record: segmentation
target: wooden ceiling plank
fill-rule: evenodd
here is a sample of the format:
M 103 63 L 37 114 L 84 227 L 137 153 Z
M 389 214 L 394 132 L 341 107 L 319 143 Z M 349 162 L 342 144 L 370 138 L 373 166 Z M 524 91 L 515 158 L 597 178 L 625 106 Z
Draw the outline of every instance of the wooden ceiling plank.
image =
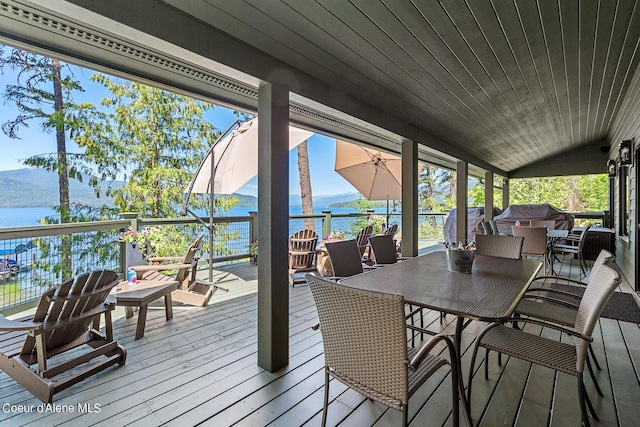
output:
M 300 27 L 292 28 L 275 19 L 269 14 L 275 11 L 283 12 L 283 8 L 260 9 L 261 3 L 248 4 L 243 1 L 235 2 L 217 2 L 211 5 L 212 10 L 206 12 L 208 16 L 204 17 L 205 11 L 201 11 L 200 16 L 207 20 L 215 19 L 216 27 L 231 34 L 242 32 L 242 41 L 252 45 L 299 69 L 307 72 L 311 70 L 323 80 L 351 92 L 362 92 L 354 89 L 364 87 L 367 95 L 383 99 L 396 100 L 391 95 L 390 90 L 365 74 L 359 73 L 345 63 L 336 59 L 341 57 L 318 47 L 317 43 L 308 40 L 304 31 L 300 31 Z M 300 21 L 290 19 L 286 20 L 284 16 L 278 16 L 287 22 L 298 23 L 308 30 L 314 29 L 314 24 L 306 20 L 303 16 L 299 16 Z M 369 69 L 374 76 L 376 69 L 368 64 Z M 296 93 L 295 83 L 290 89 Z M 189 4 L 194 5 L 199 3 L 194 2 Z
M 311 22 L 305 22 L 306 30 L 295 27 L 298 32 L 308 32 L 307 37 L 311 39 L 325 47 L 329 46 L 331 50 L 326 51 L 327 57 L 325 62 L 336 65 L 332 58 L 349 58 L 348 68 L 338 73 L 343 79 L 345 75 L 351 77 L 369 75 L 375 80 L 355 82 L 361 87 L 381 86 L 377 81 L 384 81 L 390 90 L 405 92 L 407 96 L 403 99 L 414 101 L 407 103 L 387 106 L 387 109 L 396 112 L 401 111 L 412 116 L 420 116 L 429 115 L 436 122 L 444 123 L 440 117 L 454 116 L 466 120 L 465 115 L 454 109 L 450 100 L 442 99 L 434 92 L 430 92 L 430 96 L 419 96 L 414 88 L 408 88 L 395 81 L 390 75 L 388 70 L 381 70 L 384 64 L 389 62 L 387 58 L 382 56 L 379 51 L 373 52 L 379 55 L 372 59 L 369 55 L 367 59 L 362 56 L 371 50 L 369 43 L 361 37 L 347 25 L 338 20 L 323 7 L 313 2 L 302 3 L 290 2 L 290 4 L 285 3 L 289 7 L 295 7 L 300 16 L 314 16 L 324 25 L 320 28 Z M 349 46 L 345 45 L 341 40 L 336 39 L 333 33 L 342 35 L 344 31 L 353 31 L 352 36 L 348 38 Z M 257 2 L 256 6 L 265 7 L 264 13 L 272 13 L 279 8 L 271 8 L 266 4 Z M 457 132 L 446 132 L 442 135 L 450 138 L 455 137 Z M 384 98 L 397 99 L 388 93 L 384 93 Z M 277 16 L 293 26 L 285 16 Z M 354 94 L 354 96 L 363 98 L 364 93 Z M 436 129 L 444 129 L 444 125 L 436 125 Z M 410 109 L 409 105 L 417 106 L 416 110 Z M 340 86 L 340 82 L 331 81 L 331 83 Z M 475 118 L 477 123 L 481 122 L 479 118 Z M 431 90 L 423 87 L 422 90 Z M 470 125 L 476 124 L 470 121 Z M 380 96 L 376 91 L 375 95 Z
M 598 16 L 599 2 L 580 2 L 578 7 L 579 13 L 579 69 L 578 74 L 570 74 L 570 76 L 577 77 L 579 84 L 579 94 L 578 98 L 579 108 L 579 125 L 578 140 L 583 141 L 588 139 L 589 132 L 590 100 L 592 76 L 594 64 L 595 46 L 595 40 Z
M 578 0 L 563 0 L 559 2 L 560 10 L 560 23 L 562 31 L 563 61 L 568 108 L 568 125 L 571 130 L 571 137 L 570 144 L 573 145 L 580 142 L 581 119 L 580 112 L 580 22 L 580 4 Z
M 319 0 L 325 6 L 349 27 L 358 27 L 358 36 L 372 44 L 372 46 L 377 48 L 376 54 L 381 55 L 383 51 L 394 56 L 396 62 L 402 61 L 398 55 L 407 55 L 397 50 L 397 45 L 393 45 L 388 37 L 379 37 L 379 28 L 367 19 L 362 19 L 362 13 L 355 8 L 349 7 L 342 3 L 338 4 L 329 1 Z M 458 90 L 460 86 L 451 81 L 447 87 L 437 79 L 432 77 L 433 70 L 431 72 L 427 73 L 422 76 L 426 83 L 421 84 L 425 87 L 413 89 L 418 92 L 425 90 L 431 84 L 444 87 L 445 91 L 440 91 L 440 97 L 450 92 L 451 96 L 448 101 L 451 108 L 457 108 L 456 105 L 468 108 L 472 115 L 468 114 L 463 117 L 474 125 L 476 130 L 483 129 L 488 138 L 495 139 L 500 138 L 499 133 L 495 130 L 494 125 L 485 120 L 481 119 L 482 115 L 472 109 L 473 105 L 467 105 L 453 92 Z M 451 141 L 451 137 L 444 135 L 445 139 Z M 473 140 L 473 138 L 468 136 L 464 140 Z M 447 121 L 450 123 L 452 119 L 451 116 Z M 452 141 L 455 145 L 460 143 Z M 433 69 L 439 69 L 435 65 Z M 462 113 L 458 108 L 458 114 Z
M 563 35 L 562 16 L 561 18 L 559 2 L 538 2 L 539 8 L 540 18 L 543 25 L 543 30 L 542 34 L 545 41 L 551 79 L 555 94 L 555 98 L 564 135 L 561 142 L 564 151 L 571 149 L 571 143 L 573 140 L 572 125 L 566 69 L 566 58 L 565 41 Z
M 551 120 L 555 131 L 555 140 L 552 146 L 547 147 L 547 152 L 558 152 L 566 149 L 565 145 L 566 141 L 564 125 L 558 101 L 558 96 L 553 77 L 547 49 L 551 47 L 558 49 L 557 45 L 549 46 L 545 38 L 543 23 L 541 20 L 541 15 L 536 2 L 518 0 L 516 3 L 516 9 L 518 13 L 518 18 L 525 34 L 526 45 L 532 60 L 537 81 L 541 88 L 544 94 L 543 98 L 538 100 L 546 105 Z M 553 44 L 558 43 L 554 39 Z
M 545 93 L 538 77 L 535 64 L 528 48 L 526 48 L 528 42 L 521 21 L 519 14 L 514 4 L 494 1 L 493 6 L 495 10 L 503 32 L 518 68 L 521 75 L 519 79 L 514 70 L 514 80 L 521 82 L 521 89 L 523 85 L 531 95 L 529 102 L 533 105 L 546 129 L 550 142 L 544 145 L 543 150 L 548 150 L 558 138 L 558 131 L 553 121 L 549 106 L 545 99 Z
M 471 12 L 474 20 L 476 31 L 482 35 L 484 42 L 472 47 L 476 51 L 480 52 L 479 56 L 484 59 L 484 63 L 493 80 L 500 90 L 503 96 L 528 132 L 530 141 L 529 145 L 533 147 L 538 155 L 542 155 L 541 148 L 545 141 L 549 143 L 550 139 L 539 116 L 529 103 L 525 103 L 525 99 L 530 99 L 530 94 L 525 85 L 524 97 L 519 94 L 514 83 L 514 75 L 521 76 L 521 73 L 507 44 L 493 10 L 490 6 L 482 5 L 476 9 L 472 9 L 482 2 L 473 2 Z M 477 11 L 485 11 L 485 14 L 478 14 Z M 473 41 L 471 37 L 464 37 L 468 40 Z M 501 62 L 506 57 L 506 63 Z M 469 32 L 474 30 L 470 27 Z
M 628 92 L 621 103 L 620 110 L 614 119 L 609 135 L 609 139 L 612 149 L 621 141 L 630 137 L 640 132 L 640 69 L 637 69 L 630 83 Z
M 603 85 L 603 80 L 608 60 L 608 56 L 610 41 L 613 30 L 614 14 L 617 7 L 617 2 L 615 7 L 606 7 L 600 0 L 598 10 L 593 57 L 593 63 L 590 84 L 590 90 L 588 107 L 587 132 L 585 139 L 596 138 L 596 123 L 598 111 Z
M 618 6 L 615 15 L 608 48 L 607 59 L 604 73 L 602 77 L 602 83 L 597 106 L 596 117 L 594 124 L 594 134 L 598 135 L 603 133 L 603 126 L 609 105 L 609 102 L 614 85 L 622 54 L 623 45 L 636 0 L 618 0 Z
M 397 63 L 411 64 L 412 68 L 404 68 L 408 75 L 419 76 L 427 79 L 432 78 L 446 90 L 450 91 L 458 102 L 479 118 L 490 112 L 485 108 L 485 104 L 477 100 L 464 84 L 466 82 L 453 75 L 445 68 L 441 58 L 436 58 L 424 45 L 417 43 L 414 34 L 408 31 L 406 26 L 402 25 L 397 16 L 393 14 L 379 3 L 366 2 L 362 5 L 356 0 L 354 5 L 365 7 L 359 11 L 378 27 L 384 24 L 386 37 L 374 39 L 371 33 L 362 35 L 382 51 L 392 52 L 394 56 L 393 60 Z M 492 138 L 499 137 L 500 132 L 496 130 L 497 122 L 490 128 L 493 132 Z M 482 100 L 487 102 L 488 98 Z M 424 27 L 424 22 L 420 22 Z
M 540 121 L 533 118 L 516 91 L 511 79 L 507 72 L 500 62 L 494 46 L 495 41 L 502 47 L 506 47 L 503 34 L 500 30 L 493 9 L 485 3 L 478 8 L 485 14 L 476 15 L 474 10 L 467 8 L 458 8 L 455 14 L 450 15 L 464 40 L 469 44 L 469 48 L 489 78 L 488 84 L 494 85 L 498 92 L 498 96 L 495 101 L 503 104 L 508 111 L 503 111 L 510 128 L 520 128 L 524 131 L 518 136 L 519 150 L 528 152 L 533 151 L 542 156 L 541 147 L 544 141 L 549 141 L 547 133 L 541 130 Z M 487 34 L 483 29 L 484 25 L 494 30 Z M 519 74 L 517 67 L 512 67 L 510 71 Z M 474 2 L 471 6 L 478 6 L 480 2 Z M 516 131 L 509 134 L 515 136 Z M 507 55 L 513 60 L 512 54 Z M 445 8 L 450 4 L 444 4 Z M 515 65 L 512 60 L 511 64 Z
M 533 100 L 533 96 L 507 37 L 490 0 L 479 0 L 469 4 L 480 30 L 485 37 L 497 64 L 509 85 L 520 108 L 526 114 L 532 130 L 538 138 L 530 142 L 535 148 L 538 156 L 544 156 L 543 146 L 551 143 L 551 132 L 547 121 L 543 117 Z
M 506 103 L 495 102 L 500 97 L 496 86 L 491 83 L 490 78 L 478 60 L 475 54 L 464 40 L 455 24 L 440 4 L 433 2 L 422 3 L 415 3 L 423 17 L 428 20 L 429 27 L 419 27 L 414 30 L 423 44 L 430 47 L 435 53 L 445 68 L 449 72 L 468 89 L 470 94 L 487 112 L 500 128 L 499 133 L 506 144 L 513 145 L 526 138 L 523 127 L 515 127 L 508 124 L 508 116 L 514 113 L 507 108 Z M 521 155 L 526 155 L 527 149 L 513 146 L 514 151 L 520 151 Z M 403 18 L 408 21 L 415 15 L 404 13 Z
M 634 4 L 627 25 L 621 52 L 618 58 L 612 86 L 606 103 L 607 109 L 603 118 L 601 132 L 605 132 L 611 128 L 611 123 L 612 119 L 617 113 L 621 96 L 626 93 L 632 77 L 632 72 L 637 68 L 640 57 L 638 50 L 640 43 L 640 1 L 634 0 Z
M 367 17 L 377 23 L 384 23 L 386 31 L 389 37 L 397 43 L 399 48 L 408 55 L 413 57 L 418 62 L 424 62 L 423 57 L 428 56 L 430 52 L 421 44 L 416 42 L 417 35 L 411 32 L 413 28 L 424 26 L 424 22 L 415 14 L 415 10 L 410 10 L 408 14 L 406 10 L 381 10 L 370 7 L 370 3 L 362 3 L 363 7 L 366 6 Z M 425 70 L 428 68 L 439 68 L 439 62 L 434 65 L 424 64 Z M 496 141 L 496 137 L 487 136 L 487 141 Z M 407 16 L 413 17 L 407 20 Z M 435 62 L 435 58 L 431 57 L 431 59 Z M 393 3 L 395 7 L 399 4 Z

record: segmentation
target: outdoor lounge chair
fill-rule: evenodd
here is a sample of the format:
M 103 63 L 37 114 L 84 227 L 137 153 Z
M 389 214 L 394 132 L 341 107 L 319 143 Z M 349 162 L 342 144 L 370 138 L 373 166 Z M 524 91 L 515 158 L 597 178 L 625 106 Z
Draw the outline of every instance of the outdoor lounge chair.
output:
M 296 283 L 304 283 L 306 273 L 313 272 L 317 272 L 317 264 L 318 252 L 317 248 L 318 236 L 313 230 L 304 229 L 297 232 L 292 235 L 289 240 L 289 273 L 292 286 L 295 286 Z
M 42 295 L 33 317 L 30 321 L 12 321 L 0 316 L 0 331 L 4 331 L 0 336 L 0 369 L 19 383 L 41 401 L 52 403 L 53 395 L 112 365 L 125 365 L 126 350 L 113 340 L 111 313 L 116 302 L 106 302 L 111 289 L 119 283 L 118 275 L 112 270 L 97 270 L 89 274 L 82 274 L 74 281 L 69 279 L 57 289 L 51 289 Z M 91 351 L 82 353 L 73 351 L 72 356 L 52 366 L 51 358 L 76 348 L 84 344 L 90 345 Z M 105 335 L 101 334 L 96 328 L 103 313 L 105 318 Z M 98 361 L 94 361 L 102 356 L 106 357 Z M 78 371 L 79 366 L 85 367 Z
M 531 317 L 569 327 L 574 327 L 578 308 L 585 288 L 588 284 L 571 278 L 559 276 L 540 276 L 535 278 L 534 283 L 542 280 L 546 282 L 543 286 L 530 286 L 516 307 L 514 315 Z M 594 262 L 592 270 L 597 270 L 602 264 L 611 263 L 615 260 L 615 255 L 603 249 Z M 589 351 L 597 369 L 601 369 L 595 354 L 589 345 Z M 553 288 L 553 284 L 563 283 L 562 289 Z M 571 292 L 570 287 L 579 288 L 580 292 Z M 598 384 L 590 369 L 594 384 Z M 554 282 L 550 284 L 546 281 L 550 279 Z
M 362 263 L 360 254 L 356 240 L 343 240 L 345 241 L 327 242 L 325 245 L 332 266 L 333 274 L 332 278 L 337 280 L 344 277 L 348 277 L 353 275 L 362 273 L 366 269 L 371 269 L 368 265 Z
M 408 403 L 410 398 L 430 376 L 446 365 L 451 365 L 452 411 L 452 424 L 457 427 L 459 420 L 459 391 L 460 385 L 458 360 L 452 339 L 445 335 L 438 335 L 432 338 L 419 349 L 407 348 L 404 309 L 404 296 L 354 289 L 309 275 L 307 279 L 317 308 L 324 350 L 325 372 L 325 382 L 322 426 L 326 425 L 329 397 L 330 376 L 372 400 L 383 404 L 402 412 L 403 426 L 408 426 Z M 447 344 L 449 360 L 430 354 L 435 345 L 443 341 Z
M 476 255 L 481 255 L 513 259 L 520 259 L 521 257 L 522 249 L 524 238 L 516 236 L 496 235 L 492 234 L 486 235 L 477 234 L 476 237 Z
M 356 240 L 361 259 L 365 261 L 369 260 L 370 256 L 370 252 L 369 241 L 368 242 L 369 237 L 373 235 L 373 228 L 371 225 L 367 225 L 361 230 L 360 230 L 356 236 Z
M 398 229 L 398 224 L 394 224 L 384 230 L 384 234 L 387 234 L 393 236 L 397 233 Z
M 575 234 L 571 233 L 567 236 L 566 241 L 568 243 L 554 243 L 552 247 L 552 255 L 561 254 L 568 254 L 575 255 L 578 259 L 581 270 L 582 276 L 586 276 L 587 266 L 583 256 L 583 248 L 586 240 L 587 234 L 591 226 L 589 225 L 583 230 L 581 234 Z
M 480 223 L 484 233 L 484 235 L 493 235 L 494 233 L 493 229 L 490 222 L 488 221 L 484 221 Z
M 405 257 L 398 257 L 395 244 L 393 239 L 393 235 L 385 234 L 384 235 L 372 236 L 369 239 L 370 248 L 375 262 L 371 267 L 376 268 L 396 263 L 400 260 L 409 259 Z
M 544 272 L 546 276 L 547 260 L 547 229 L 543 227 L 512 226 L 513 236 L 519 236 L 524 237 L 524 240 L 522 248 L 522 255 L 542 256 Z
M 588 346 L 591 341 L 594 328 L 604 306 L 620 281 L 620 275 L 608 265 L 603 264 L 593 270 L 587 287 L 578 309 L 574 328 L 566 328 L 558 325 L 531 318 L 512 318 L 488 325 L 478 336 L 473 351 L 467 394 L 470 408 L 472 378 L 478 349 L 483 346 L 487 351 L 487 357 L 490 350 L 550 368 L 577 377 L 578 385 L 578 392 L 583 424 L 589 426 L 586 405 L 596 420 L 598 420 L 585 388 L 583 375 Z M 558 341 L 505 326 L 505 322 L 527 322 L 563 332 L 572 337 L 571 343 Z M 485 359 L 485 379 L 488 379 L 488 363 Z
M 200 234 L 189 247 L 183 257 L 152 257 L 148 259 L 151 265 L 143 265 L 133 266 L 137 274 L 137 280 L 162 281 L 169 280 L 174 281 L 178 281 L 178 289 L 172 293 L 172 297 L 173 301 L 195 306 L 205 306 L 208 302 L 215 291 L 215 285 L 207 284 L 199 282 L 196 277 L 198 260 L 196 254 L 200 247 L 203 238 Z M 168 275 L 161 273 L 173 270 L 178 270 L 174 275 Z M 169 261 L 171 264 L 164 264 Z

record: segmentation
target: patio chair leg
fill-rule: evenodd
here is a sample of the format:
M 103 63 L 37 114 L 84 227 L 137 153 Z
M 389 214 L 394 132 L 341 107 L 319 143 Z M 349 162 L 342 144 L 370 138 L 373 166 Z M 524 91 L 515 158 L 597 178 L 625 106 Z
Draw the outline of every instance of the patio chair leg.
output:
M 470 364 L 469 373 L 469 377 L 467 385 L 467 396 L 466 403 L 469 413 L 467 414 L 470 419 L 471 398 L 471 394 L 473 375 L 478 348 L 477 344 L 473 349 L 472 358 Z M 484 376 L 488 376 L 488 372 L 486 371 Z M 461 387 L 464 388 L 461 378 Z M 486 365 L 486 356 L 485 358 L 485 367 Z M 463 390 L 461 392 L 465 393 Z M 487 352 L 488 354 L 488 349 Z
M 502 353 L 498 353 L 498 365 L 501 366 L 502 366 Z
M 578 388 L 582 420 L 582 425 L 586 427 L 591 427 L 589 422 L 585 404 L 586 399 L 588 399 L 581 375 L 577 377 L 578 379 Z
M 461 392 L 460 388 L 463 387 L 460 381 L 460 376 L 461 372 L 457 360 L 452 360 L 450 367 L 451 367 L 452 391 L 453 404 L 452 409 L 452 416 L 453 426 L 459 426 L 459 418 L 460 396 L 460 392 L 464 393 L 464 389 Z M 463 400 L 462 403 L 466 408 L 466 404 L 464 401 L 464 394 L 462 396 Z
M 599 364 L 596 356 L 590 343 L 588 348 L 592 358 L 595 365 L 598 370 L 601 370 L 601 368 Z
M 485 359 L 484 369 L 485 373 L 485 380 L 488 380 L 488 370 L 489 354 L 489 350 L 487 349 L 486 348 Z
M 402 412 L 403 420 L 403 424 L 401 424 L 405 427 L 408 427 L 408 405 L 403 405 Z
M 324 401 L 323 410 L 322 423 L 322 427 L 326 426 L 326 421 L 328 408 L 329 388 L 329 374 L 328 367 L 325 367 L 325 380 Z
M 586 360 L 588 369 L 593 382 L 597 392 L 599 396 L 603 396 L 603 395 L 598 382 L 595 376 L 591 365 L 590 359 L 591 358 L 587 356 Z

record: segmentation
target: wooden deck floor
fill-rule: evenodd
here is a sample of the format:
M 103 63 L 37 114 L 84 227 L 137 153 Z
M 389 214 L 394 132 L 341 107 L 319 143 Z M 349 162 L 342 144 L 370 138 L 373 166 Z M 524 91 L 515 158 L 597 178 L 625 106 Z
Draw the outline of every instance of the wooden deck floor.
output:
M 324 381 L 321 333 L 309 329 L 318 317 L 307 285 L 299 285 L 290 290 L 290 364 L 274 374 L 257 367 L 256 323 L 257 307 L 255 268 L 242 266 L 229 269 L 239 274 L 225 277 L 219 284 L 229 288 L 229 292 L 217 292 L 208 307 L 200 308 L 174 306 L 174 319 L 167 323 L 160 305 L 150 308 L 145 336 L 136 342 L 134 338 L 136 317 L 127 320 L 119 308 L 114 318 L 115 337 L 128 349 L 127 365 L 102 372 L 56 395 L 54 408 L 45 407 L 4 373 L 0 373 L 0 425 L 137 426 L 264 426 L 316 426 L 320 424 Z M 483 426 L 511 425 L 526 426 L 579 426 L 580 421 L 575 378 L 512 359 L 506 360 L 500 368 L 495 355 L 490 360 L 490 381 L 484 381 L 483 368 L 478 364 L 473 387 L 472 412 L 474 423 Z M 589 379 L 585 379 L 601 420 L 591 424 L 597 426 L 632 426 L 640 420 L 640 406 L 636 401 L 640 393 L 638 369 L 640 362 L 640 325 L 602 318 L 597 326 L 594 348 L 603 367 L 597 374 L 605 396 L 598 399 Z M 371 402 L 336 381 L 332 381 L 328 424 L 346 426 L 376 426 L 399 425 L 402 418 L 398 412 Z M 443 370 L 425 384 L 410 402 L 410 418 L 414 426 L 436 426 L 451 425 L 449 374 Z M 463 370 L 468 374 L 472 341 L 484 324 L 474 322 L 463 333 Z M 440 326 L 436 312 L 425 312 L 425 318 L 433 330 L 453 330 L 453 316 L 447 316 L 445 325 Z M 564 265 L 565 270 L 575 270 L 575 265 Z

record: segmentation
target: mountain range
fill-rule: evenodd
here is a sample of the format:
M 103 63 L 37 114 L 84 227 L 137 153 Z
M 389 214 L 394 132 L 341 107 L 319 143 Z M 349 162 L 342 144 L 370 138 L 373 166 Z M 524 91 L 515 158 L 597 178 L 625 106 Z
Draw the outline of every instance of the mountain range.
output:
M 58 177 L 56 173 L 36 168 L 26 168 L 16 170 L 0 171 L 0 189 L 1 187 L 0 207 L 50 207 L 59 205 Z M 96 197 L 94 190 L 87 184 L 70 179 L 69 186 L 70 198 L 72 202 L 76 202 L 95 207 L 112 204 L 112 200 L 104 195 L 104 191 L 110 186 L 121 187 L 125 182 L 119 181 L 105 182 L 101 184 L 102 191 L 100 198 Z
M 24 168 L 19 170 L 0 171 L 0 188 L 2 188 L 2 195 L 0 199 L 0 207 L 8 208 L 17 207 L 51 207 L 59 204 L 58 195 L 58 178 L 56 173 L 36 168 Z M 117 188 L 125 184 L 121 181 L 102 182 L 101 186 L 102 190 L 100 198 L 96 197 L 94 191 L 88 184 L 79 182 L 75 180 L 70 180 L 70 195 L 71 201 L 95 207 L 112 204 L 112 200 L 104 195 L 105 190 L 110 186 Z M 319 195 L 313 197 L 314 206 L 328 207 L 337 203 L 346 203 L 354 201 L 358 198 L 358 193 L 345 193 L 334 195 Z M 249 208 L 253 207 L 257 208 L 257 197 L 248 195 L 234 194 L 239 200 L 237 207 Z M 289 197 L 289 206 L 301 206 L 301 195 L 292 193 Z

